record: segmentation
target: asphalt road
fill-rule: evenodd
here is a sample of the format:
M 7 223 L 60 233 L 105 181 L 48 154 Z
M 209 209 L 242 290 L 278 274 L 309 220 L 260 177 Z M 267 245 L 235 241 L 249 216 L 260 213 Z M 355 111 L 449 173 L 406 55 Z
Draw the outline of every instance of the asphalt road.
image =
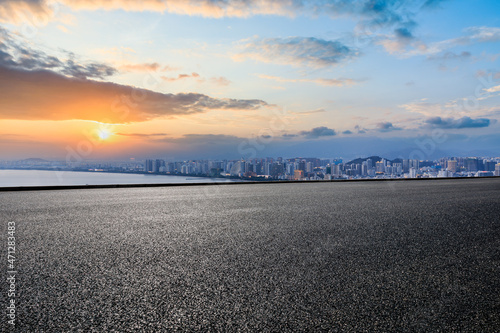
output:
M 14 332 L 80 332 L 231 331 L 349 331 L 364 332 L 411 331 L 500 332 L 500 179 L 459 180 L 244 185 L 16 192 L 0 192 L 1 241 L 0 268 L 3 317 L 0 328 Z M 16 223 L 16 326 L 13 330 L 7 322 L 7 227 L 8 220 Z

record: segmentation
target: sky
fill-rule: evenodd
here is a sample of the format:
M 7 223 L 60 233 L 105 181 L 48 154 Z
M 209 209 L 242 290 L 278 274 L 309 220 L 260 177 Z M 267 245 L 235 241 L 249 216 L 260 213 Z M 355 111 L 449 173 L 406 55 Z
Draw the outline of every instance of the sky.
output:
M 324 158 L 351 158 L 378 155 L 390 158 L 434 159 L 445 156 L 500 156 L 500 3 L 495 0 L 415 0 L 411 1 L 345 0 L 237 0 L 144 0 L 140 1 L 122 0 L 0 0 L 0 160 L 31 158 L 73 161 L 97 159 L 163 158 L 169 160 L 314 156 Z

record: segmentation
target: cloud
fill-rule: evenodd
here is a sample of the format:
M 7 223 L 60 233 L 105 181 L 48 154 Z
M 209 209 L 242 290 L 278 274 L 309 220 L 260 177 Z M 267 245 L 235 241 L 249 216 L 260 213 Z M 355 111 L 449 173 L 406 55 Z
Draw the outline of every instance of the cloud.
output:
M 62 0 L 66 5 L 70 6 L 74 9 L 92 10 L 103 9 L 109 10 L 122 9 L 130 11 L 148 11 L 167 12 L 184 15 L 192 15 L 215 18 L 230 17 L 248 17 L 256 15 L 282 15 L 292 16 L 300 6 L 299 2 L 287 0 L 261 1 L 263 0 L 251 1 L 202 0 L 144 0 L 140 1 L 132 0 L 117 0 L 113 1 L 105 0 Z
M 358 134 L 364 134 L 368 131 L 364 128 L 363 128 L 359 125 L 355 125 L 355 127 L 354 127 Z
M 97 78 L 102 79 L 108 76 L 114 75 L 118 70 L 106 64 L 93 62 L 77 62 L 74 54 L 68 52 L 68 59 L 62 60 L 55 56 L 49 55 L 42 51 L 33 49 L 26 46 L 21 46 L 20 43 L 27 44 L 20 41 L 16 40 L 8 31 L 0 27 L 0 66 L 4 66 L 12 68 L 30 70 L 40 70 L 49 69 L 66 75 L 83 79 L 90 78 Z
M 166 12 L 184 15 L 192 15 L 215 18 L 230 17 L 240 17 L 244 18 L 257 15 L 277 15 L 281 16 L 312 15 L 326 14 L 332 17 L 347 16 L 361 20 L 366 25 L 384 25 L 406 23 L 419 4 L 423 7 L 431 7 L 437 0 L 418 1 L 412 0 L 401 1 L 365 0 L 355 0 L 351 1 L 341 0 L 324 1 L 320 0 L 240 0 L 231 1 L 223 0 L 146 0 L 60 0 L 60 2 L 74 10 L 113 10 Z M 44 13 L 48 15 L 57 11 L 57 7 L 51 6 L 44 0 L 1 0 L 0 5 L 0 17 L 5 20 L 11 19 L 15 16 Z
M 47 5 L 46 0 L 0 0 L 0 21 L 14 23 L 25 23 L 36 20 L 36 22 L 44 22 L 40 19 L 45 19 L 46 21 L 53 16 L 53 9 Z
M 215 134 L 186 134 L 179 138 L 175 138 L 169 137 L 155 140 L 161 142 L 178 143 L 183 145 L 181 146 L 190 145 L 211 145 L 211 146 L 220 144 L 236 146 L 235 143 L 240 143 L 243 139 L 236 136 L 231 135 Z
M 2 103 L 0 110 L 0 119 L 45 120 L 68 120 L 73 119 L 90 120 L 109 123 L 123 123 L 144 121 L 156 118 L 177 115 L 186 115 L 221 109 L 228 110 L 255 110 L 268 105 L 265 101 L 254 99 L 248 100 L 221 98 L 213 98 L 199 93 L 183 93 L 175 94 L 161 93 L 129 86 L 106 82 L 67 77 L 49 70 L 27 70 L 0 66 L 0 99 Z
M 321 108 L 312 110 L 307 111 L 293 112 L 290 111 L 291 114 L 302 115 L 308 115 L 320 113 L 325 113 L 326 111 L 325 109 Z
M 500 92 L 500 85 L 495 86 L 490 88 L 485 89 L 486 92 L 492 93 L 496 92 Z
M 347 135 L 353 134 L 353 132 L 349 130 L 346 130 L 342 132 L 342 134 Z
M 386 50 L 388 52 L 392 54 L 396 53 L 400 53 L 404 51 L 409 45 L 416 45 L 420 43 L 413 35 L 409 28 L 405 27 L 395 28 L 393 35 L 386 38 L 384 38 L 376 43 L 383 46 Z
M 243 51 L 233 58 L 238 61 L 248 58 L 267 63 L 275 63 L 284 65 L 301 66 L 305 66 L 317 68 L 322 68 L 336 65 L 359 55 L 359 53 L 345 45 L 339 41 L 331 41 L 309 37 L 290 37 L 286 38 L 277 38 L 255 39 L 248 41 L 242 46 Z
M 179 73 L 177 77 L 171 77 L 161 76 L 162 79 L 167 82 L 173 82 L 186 79 L 196 79 L 198 83 L 203 83 L 208 81 L 197 73 L 194 72 L 190 74 L 180 74 Z M 212 77 L 208 79 L 209 83 L 215 84 L 219 86 L 227 86 L 231 84 L 231 80 L 230 82 L 227 78 L 220 76 L 222 77 Z
M 154 63 L 128 63 L 120 65 L 119 68 L 122 70 L 132 72 L 148 72 L 165 71 L 172 70 L 174 69 L 168 66 L 163 66 L 156 62 L 152 62 Z
M 484 77 L 488 77 L 491 79 L 500 79 L 500 71 L 493 71 L 489 70 L 489 71 L 482 70 L 478 70 L 476 73 L 476 77 L 480 78 Z
M 335 136 L 336 134 L 335 130 L 331 129 L 327 127 L 322 126 L 320 127 L 316 127 L 309 131 L 302 131 L 301 130 L 300 135 L 310 138 L 317 138 L 322 137 Z
M 420 101 L 401 105 L 399 106 L 403 108 L 410 112 L 417 113 L 424 115 L 430 116 L 438 114 L 443 113 L 443 108 L 440 103 L 435 103 L 427 102 L 426 100 L 422 100 Z
M 212 77 L 211 79 L 210 77 L 210 82 L 217 85 L 222 86 L 227 86 L 231 84 L 231 81 L 224 77 Z
M 397 130 L 401 130 L 403 128 L 396 127 L 390 122 L 381 122 L 376 125 L 376 129 L 380 132 L 388 132 Z
M 460 52 L 462 53 L 457 54 L 453 52 L 447 52 L 443 54 L 439 55 L 431 55 L 427 57 L 427 60 L 437 60 L 441 61 L 446 60 L 455 60 L 455 59 L 459 60 L 463 60 L 468 59 L 471 57 L 471 53 L 467 51 Z
M 351 79 L 347 78 L 331 79 L 326 78 L 308 79 L 289 79 L 276 76 L 267 75 L 263 74 L 259 74 L 257 77 L 283 83 L 295 83 L 299 82 L 312 83 L 324 86 L 335 86 L 339 87 L 347 85 L 353 85 L 357 83 L 362 82 L 362 80 Z
M 167 136 L 170 134 L 164 133 L 151 133 L 147 134 L 143 133 L 116 133 L 116 135 L 131 137 L 138 137 L 149 138 L 163 136 Z
M 483 42 L 496 42 L 500 41 L 500 28 L 496 27 L 487 27 L 483 26 L 481 27 L 471 27 L 466 29 L 465 31 L 469 34 L 471 35 L 468 37 L 472 43 L 472 41 Z
M 464 117 L 457 119 L 450 118 L 432 117 L 433 118 L 428 118 L 425 122 L 430 125 L 434 127 L 446 129 L 451 129 L 474 128 L 481 128 L 490 126 L 491 121 L 490 119 L 484 118 L 473 119 L 469 117 Z
M 197 73 L 194 72 L 190 74 L 178 74 L 178 76 L 176 77 L 170 77 L 162 76 L 161 78 L 165 81 L 169 82 L 173 82 L 189 78 L 194 78 L 199 79 L 200 77 L 201 76 Z
M 414 38 L 413 34 L 412 34 L 408 28 L 398 28 L 394 30 L 394 31 L 396 38 L 410 40 Z
M 496 42 L 500 41 L 500 28 L 496 27 L 487 27 L 483 26 L 481 27 L 469 27 L 464 30 L 465 34 L 466 35 L 455 38 L 432 43 L 428 45 L 421 43 L 414 49 L 405 53 L 406 56 L 437 54 L 451 48 L 459 46 L 465 46 L 479 43 L 490 42 Z

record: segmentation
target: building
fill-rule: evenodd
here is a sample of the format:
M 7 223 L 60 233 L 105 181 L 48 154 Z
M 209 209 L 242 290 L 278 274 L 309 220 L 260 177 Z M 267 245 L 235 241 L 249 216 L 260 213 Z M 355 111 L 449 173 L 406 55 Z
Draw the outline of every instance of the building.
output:
M 456 173 L 457 169 L 457 163 L 459 163 L 455 160 L 449 160 L 447 164 L 447 170 L 451 172 Z
M 437 175 L 438 178 L 443 178 L 452 177 L 452 172 L 448 170 L 440 170 Z
M 475 176 L 478 177 L 490 177 L 494 176 L 494 173 L 490 171 L 478 171 Z
M 495 170 L 494 175 L 496 176 L 500 176 L 500 163 L 499 163 L 495 165 Z
M 414 168 L 410 168 L 409 173 L 409 177 L 412 178 L 417 178 L 417 170 Z
M 146 160 L 144 164 L 144 171 L 147 172 L 153 172 L 153 160 Z
M 495 171 L 495 167 L 496 163 L 493 161 L 486 161 L 482 164 L 484 164 L 484 171 L 493 171 L 493 172 Z
M 467 161 L 467 171 L 472 172 L 476 172 L 479 170 L 478 165 L 478 159 L 476 158 L 468 158 Z
M 294 180 L 300 180 L 304 179 L 304 171 L 302 170 L 294 170 Z
M 378 161 L 380 162 L 376 162 L 376 172 L 379 173 L 385 173 L 386 169 L 385 171 L 385 165 L 384 161 Z

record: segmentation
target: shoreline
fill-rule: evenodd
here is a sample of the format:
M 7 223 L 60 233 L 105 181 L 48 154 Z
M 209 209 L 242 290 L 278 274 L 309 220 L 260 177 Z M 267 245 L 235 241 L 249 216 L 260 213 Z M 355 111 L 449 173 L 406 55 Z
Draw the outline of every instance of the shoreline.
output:
M 410 181 L 443 181 L 447 180 L 484 179 L 500 179 L 500 176 L 493 176 L 491 177 L 458 177 L 436 178 L 406 178 L 384 179 L 345 179 L 323 180 L 309 180 L 295 181 L 283 180 L 261 181 L 208 182 L 192 183 L 168 183 L 134 184 L 112 184 L 90 185 L 65 185 L 43 186 L 27 186 L 5 187 L 0 187 L 0 192 L 38 191 L 68 190 L 83 189 L 96 189 L 119 188 L 135 188 L 158 187 L 179 187 L 198 186 L 243 185 L 270 184 L 297 184 L 302 183 L 306 184 L 311 183 L 325 183 L 360 182 L 387 182 Z

